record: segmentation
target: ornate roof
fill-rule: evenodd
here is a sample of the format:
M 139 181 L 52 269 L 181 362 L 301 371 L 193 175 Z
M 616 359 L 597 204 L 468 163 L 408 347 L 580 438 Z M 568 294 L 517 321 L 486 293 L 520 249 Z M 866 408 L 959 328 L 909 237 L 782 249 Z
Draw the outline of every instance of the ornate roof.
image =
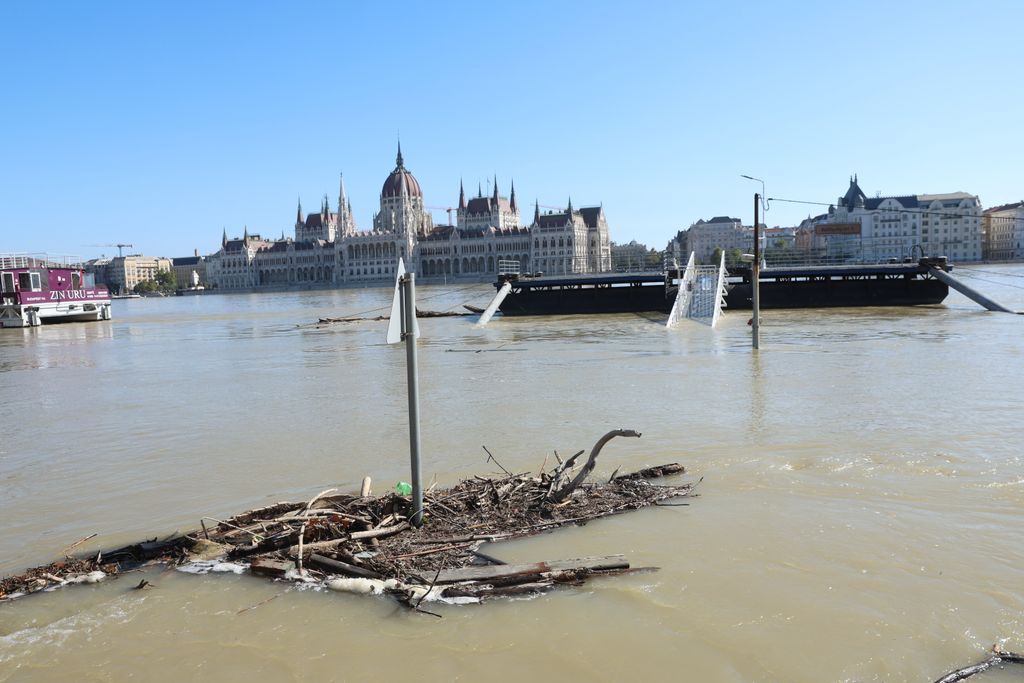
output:
M 600 217 L 604 207 L 599 206 L 597 207 L 581 207 L 578 212 L 584 220 L 585 225 L 589 228 L 598 228 Z
M 914 195 L 906 196 L 895 196 L 867 198 L 864 202 L 865 209 L 870 210 L 875 210 L 885 201 L 889 199 L 895 200 L 904 208 L 917 208 L 919 205 L 919 197 Z
M 423 198 L 422 192 L 419 184 L 415 177 L 405 168 L 399 142 L 396 163 L 396 167 L 384 182 L 381 193 L 382 198 L 387 197 L 414 196 Z
M 510 212 L 514 211 L 510 204 L 509 200 L 503 197 L 499 197 L 496 203 L 492 197 L 477 197 L 469 200 L 466 209 L 467 214 L 489 214 L 495 210 Z
M 558 227 L 565 226 L 570 220 L 568 212 L 564 212 L 541 214 L 535 217 L 535 223 L 540 227 Z

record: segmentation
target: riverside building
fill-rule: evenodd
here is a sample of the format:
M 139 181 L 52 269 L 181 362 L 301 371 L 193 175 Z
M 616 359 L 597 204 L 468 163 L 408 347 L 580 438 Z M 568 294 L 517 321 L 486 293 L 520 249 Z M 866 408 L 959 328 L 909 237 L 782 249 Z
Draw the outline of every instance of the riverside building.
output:
M 753 247 L 753 228 L 743 226 L 740 219 L 724 216 L 716 216 L 707 221 L 700 219 L 686 230 L 688 250 L 693 252 L 698 262 L 703 263 L 711 263 L 713 255 L 716 249 L 727 251 L 735 249 L 745 252 L 751 251 Z M 683 264 L 689 254 L 681 254 Z
M 984 210 L 983 221 L 985 240 L 985 252 L 984 256 L 986 260 L 1019 260 L 1024 259 L 1024 201 L 994 207 Z
M 297 211 L 293 237 L 270 241 L 245 230 L 242 238 L 229 239 L 224 231 L 220 250 L 206 259 L 207 280 L 220 289 L 246 289 L 271 286 L 317 286 L 378 285 L 393 282 L 399 258 L 404 260 L 407 269 L 428 280 L 455 278 L 489 279 L 497 275 L 499 261 L 517 261 L 522 272 L 575 273 L 605 272 L 612 268 L 608 226 L 602 206 L 573 209 L 571 198 L 565 211 L 542 213 L 536 203 L 532 224 L 522 225 L 513 183 L 508 198 L 500 195 L 497 180 L 489 197 L 478 188 L 478 195 L 467 200 L 461 181 L 456 225 L 434 225 L 419 182 L 406 167 L 399 144 L 395 168 L 384 181 L 370 230 L 358 229 L 342 178 L 335 212 L 325 195 L 317 212 L 304 215 L 300 200 Z
M 85 270 L 93 274 L 97 283 L 105 285 L 112 294 L 124 294 L 131 293 L 139 283 L 148 281 L 154 283 L 158 272 L 172 270 L 172 260 L 161 257 L 150 257 L 142 255 L 129 255 L 109 258 L 96 259 L 86 263 Z
M 977 261 L 982 259 L 983 232 L 981 204 L 977 196 L 964 192 L 893 196 L 869 198 L 861 189 L 856 175 L 851 177 L 848 189 L 828 211 L 802 227 L 805 234 L 800 242 L 831 257 L 870 260 L 883 260 L 922 256 L 945 256 L 954 262 Z

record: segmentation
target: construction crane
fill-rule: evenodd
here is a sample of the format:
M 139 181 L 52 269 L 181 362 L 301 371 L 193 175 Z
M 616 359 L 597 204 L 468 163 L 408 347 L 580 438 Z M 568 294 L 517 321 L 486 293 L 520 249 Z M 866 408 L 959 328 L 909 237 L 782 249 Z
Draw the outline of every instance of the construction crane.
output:
M 424 208 L 431 210 L 437 210 L 446 211 L 448 215 L 448 225 L 454 225 L 452 222 L 452 212 L 459 210 L 455 207 L 424 206 Z
M 134 244 L 122 243 L 116 244 L 100 244 L 84 245 L 90 247 L 116 247 L 119 251 L 118 256 L 121 257 L 123 256 L 122 248 L 133 248 Z

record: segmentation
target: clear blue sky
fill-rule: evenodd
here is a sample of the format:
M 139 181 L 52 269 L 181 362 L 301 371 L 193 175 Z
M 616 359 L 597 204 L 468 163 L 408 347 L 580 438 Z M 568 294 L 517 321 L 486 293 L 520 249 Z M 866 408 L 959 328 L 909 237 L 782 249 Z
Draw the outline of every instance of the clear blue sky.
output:
M 216 251 L 223 230 L 292 236 L 296 197 L 315 210 L 326 191 L 335 205 L 339 172 L 343 172 L 358 226 L 369 229 L 382 183 L 394 164 L 396 136 L 400 133 L 406 165 L 419 178 L 428 206 L 453 206 L 461 177 L 470 189 L 496 174 L 504 195 L 512 178 L 527 219 L 535 197 L 543 205 L 604 203 L 614 241 L 637 239 L 661 249 L 675 232 L 701 217 L 728 214 L 751 220 L 753 183 L 738 178 L 741 172 L 765 179 L 770 196 L 833 202 L 855 172 L 868 195 L 970 191 L 989 205 L 1024 199 L 1024 2 L 718 2 L 690 8 L 689 3 L 301 3 L 221 2 L 41 3 L 10 1 L 0 6 L 0 251 L 45 251 L 91 257 L 117 249 L 87 245 L 127 242 L 138 252 L 171 257 Z M 767 218 L 771 225 L 795 224 L 814 208 L 774 203 Z

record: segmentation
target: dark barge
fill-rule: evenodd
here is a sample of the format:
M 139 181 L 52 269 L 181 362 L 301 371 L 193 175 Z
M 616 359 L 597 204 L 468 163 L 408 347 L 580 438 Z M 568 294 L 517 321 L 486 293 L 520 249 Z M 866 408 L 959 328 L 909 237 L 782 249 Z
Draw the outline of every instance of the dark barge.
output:
M 932 257 L 914 262 L 820 266 L 774 267 L 761 269 L 759 275 L 759 305 L 763 309 L 883 306 L 907 306 L 939 304 L 947 297 L 949 286 L 933 276 L 931 268 L 949 272 L 952 268 L 943 257 Z M 748 265 L 742 268 L 730 270 L 729 288 L 725 298 L 729 309 L 752 309 L 751 269 Z
M 948 285 L 934 277 L 932 269 L 947 271 L 952 269 L 943 256 L 911 262 L 847 265 L 823 265 L 761 268 L 760 273 L 760 305 L 762 309 L 925 305 L 941 303 L 948 294 Z M 508 316 L 655 312 L 667 314 L 671 311 L 683 273 L 681 269 L 654 273 L 612 273 L 587 275 L 533 276 L 514 273 L 501 274 L 494 285 L 499 292 L 498 310 Z M 724 298 L 727 308 L 737 310 L 752 309 L 751 267 L 747 265 L 729 270 Z M 500 291 L 507 284 L 510 290 L 502 297 Z
M 535 277 L 515 275 L 501 275 L 495 285 L 498 290 L 507 282 L 512 288 L 499 305 L 499 310 L 507 316 L 648 312 L 669 313 L 678 288 L 673 283 L 675 271 L 663 273 L 625 273 L 582 275 L 569 275 L 561 277 Z

